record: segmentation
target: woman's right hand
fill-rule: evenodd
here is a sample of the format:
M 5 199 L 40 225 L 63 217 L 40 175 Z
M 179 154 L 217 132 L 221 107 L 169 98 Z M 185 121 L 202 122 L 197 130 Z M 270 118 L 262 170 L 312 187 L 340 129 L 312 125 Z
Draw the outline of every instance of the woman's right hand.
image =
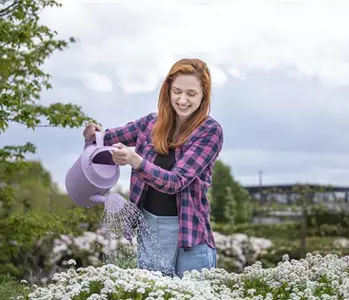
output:
M 84 139 L 88 141 L 94 139 L 95 139 L 95 132 L 98 131 L 104 133 L 104 131 L 102 127 L 94 123 L 89 123 L 85 128 L 83 132 L 83 136 L 86 138 Z

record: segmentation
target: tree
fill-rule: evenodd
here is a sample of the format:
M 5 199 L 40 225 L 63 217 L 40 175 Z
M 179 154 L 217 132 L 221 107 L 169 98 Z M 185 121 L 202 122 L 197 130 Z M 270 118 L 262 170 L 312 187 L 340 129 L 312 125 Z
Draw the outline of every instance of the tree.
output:
M 68 40 L 56 39 L 57 33 L 46 26 L 39 23 L 39 15 L 43 8 L 61 6 L 54 0 L 3 0 L 0 9 L 0 117 L 0 133 L 5 132 L 11 123 L 18 123 L 32 129 L 41 126 L 49 127 L 53 126 L 72 127 L 79 127 L 85 122 L 93 120 L 85 115 L 77 105 L 56 103 L 46 106 L 40 104 L 40 93 L 45 89 L 51 89 L 50 75 L 43 71 L 42 66 L 46 59 L 50 57 L 53 52 L 63 50 L 76 41 L 73 37 Z M 12 190 L 7 181 L 11 174 L 22 168 L 26 153 L 35 153 L 36 147 L 28 141 L 25 145 L 7 146 L 0 148 L 0 204 L 4 210 L 9 207 L 13 195 Z
M 8 213 L 17 212 L 22 213 L 26 213 L 31 210 L 38 212 L 53 213 L 62 215 L 69 209 L 76 207 L 71 199 L 67 195 L 61 194 L 57 185 L 57 184 L 52 181 L 51 175 L 42 165 L 40 161 L 26 161 L 26 167 L 13 174 L 8 180 L 14 190 L 14 197 L 11 202 Z M 0 210 L 0 219 L 1 217 L 1 208 Z
M 249 194 L 233 177 L 229 166 L 224 164 L 221 160 L 217 160 L 214 167 L 212 179 L 211 193 L 212 203 L 212 216 L 215 222 L 220 223 L 225 223 L 231 221 L 230 217 L 226 213 L 231 212 L 233 208 L 236 212 L 232 218 L 235 223 L 242 223 L 248 221 L 251 213 L 250 207 Z
M 238 181 L 233 178 L 233 182 L 231 186 L 231 192 L 236 202 L 236 214 L 235 223 L 237 224 L 242 223 L 249 222 L 252 214 L 252 210 L 250 197 L 248 192 Z
M 231 187 L 233 181 L 232 177 L 230 173 L 230 167 L 226 165 L 221 161 L 217 160 L 214 167 L 212 178 L 211 194 L 212 198 L 212 216 L 216 223 L 224 222 L 228 221 L 225 216 L 225 208 L 227 205 L 228 198 L 227 197 L 227 188 Z
M 226 206 L 224 210 L 224 217 L 226 218 L 228 227 L 229 226 L 233 226 L 235 225 L 238 213 L 237 211 L 236 202 L 234 196 L 232 192 L 231 187 L 227 187 L 226 190 Z
M 54 103 L 47 106 L 40 104 L 40 95 L 43 90 L 52 88 L 50 81 L 50 75 L 44 72 L 42 67 L 46 59 L 50 57 L 55 51 L 62 51 L 75 41 L 74 37 L 64 41 L 56 38 L 57 32 L 40 23 L 40 12 L 47 7 L 57 7 L 61 6 L 56 0 L 1 0 L 0 5 L 0 135 L 6 131 L 11 124 L 18 123 L 33 130 L 37 127 L 80 127 L 84 122 L 95 121 L 84 114 L 79 106 L 71 104 Z M 12 209 L 18 183 L 13 181 L 13 175 L 22 172 L 29 164 L 24 160 L 27 153 L 35 153 L 36 149 L 32 143 L 28 142 L 23 145 L 7 145 L 0 149 L 0 209 L 1 213 L 0 226 L 0 272 L 20 276 L 22 275 L 12 259 L 19 253 L 24 253 L 29 250 L 27 246 L 48 231 L 58 232 L 60 228 L 59 217 L 47 215 L 40 215 L 36 212 L 26 215 L 15 214 Z M 30 195 L 22 195 L 24 208 L 29 211 L 33 204 Z M 36 186 L 32 183 L 27 183 L 29 190 Z

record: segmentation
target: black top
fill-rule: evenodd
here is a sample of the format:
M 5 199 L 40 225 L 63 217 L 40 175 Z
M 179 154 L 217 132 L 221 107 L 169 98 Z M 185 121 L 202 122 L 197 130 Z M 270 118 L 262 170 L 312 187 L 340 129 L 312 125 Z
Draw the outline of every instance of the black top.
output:
M 161 192 L 157 190 L 150 186 L 149 186 L 144 199 L 144 208 L 149 212 L 155 215 L 160 216 L 177 216 L 178 214 L 177 209 L 176 194 L 172 195 Z M 167 170 L 171 170 L 171 169 L 175 163 L 175 149 L 170 149 L 168 155 L 158 155 L 154 162 L 154 164 L 162 168 Z

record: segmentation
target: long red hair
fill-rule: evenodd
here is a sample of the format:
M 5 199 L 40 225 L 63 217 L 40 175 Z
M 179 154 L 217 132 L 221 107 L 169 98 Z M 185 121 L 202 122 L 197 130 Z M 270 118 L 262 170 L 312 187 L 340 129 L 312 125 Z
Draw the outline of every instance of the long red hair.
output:
M 152 131 L 152 139 L 156 151 L 161 154 L 168 154 L 169 148 L 174 148 L 184 143 L 192 132 L 205 121 L 210 111 L 211 93 L 211 75 L 206 63 L 199 59 L 181 59 L 173 65 L 165 79 L 160 90 L 158 104 L 158 114 L 156 122 Z M 176 77 L 183 74 L 184 75 L 195 75 L 200 80 L 203 93 L 203 98 L 199 107 L 188 120 L 186 120 L 179 130 L 176 141 L 173 140 L 173 136 L 175 128 L 176 117 L 176 113 L 171 104 L 170 97 L 171 84 Z

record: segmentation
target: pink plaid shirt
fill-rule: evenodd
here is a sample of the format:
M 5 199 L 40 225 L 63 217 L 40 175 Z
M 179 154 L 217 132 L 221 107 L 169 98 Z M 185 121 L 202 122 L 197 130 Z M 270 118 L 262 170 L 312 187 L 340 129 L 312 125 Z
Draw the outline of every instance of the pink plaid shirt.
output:
M 160 168 L 153 163 L 156 157 L 150 134 L 156 119 L 156 114 L 152 113 L 133 122 L 129 122 L 124 126 L 106 130 L 105 145 L 111 145 L 119 142 L 130 147 L 135 147 L 135 151 L 144 158 L 139 170 L 132 169 L 130 188 L 130 200 L 138 206 L 142 195 L 150 185 L 164 193 L 176 194 L 179 220 L 179 247 L 190 249 L 192 245 L 207 242 L 212 248 L 216 247 L 210 223 L 210 205 L 207 194 L 211 182 L 214 163 L 222 149 L 223 141 L 223 132 L 221 126 L 212 117 L 208 117 L 204 123 L 192 133 L 185 144 L 175 150 L 176 163 L 170 171 Z

